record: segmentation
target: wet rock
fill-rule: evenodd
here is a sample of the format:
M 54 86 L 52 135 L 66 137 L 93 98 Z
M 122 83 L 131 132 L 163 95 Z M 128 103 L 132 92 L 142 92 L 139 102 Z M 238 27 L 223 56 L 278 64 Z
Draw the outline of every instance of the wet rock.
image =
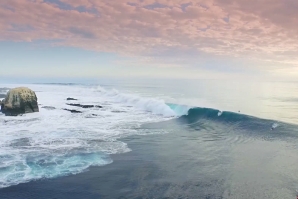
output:
M 98 108 L 102 108 L 102 106 L 96 105 L 88 105 L 74 104 L 68 104 L 66 105 L 72 106 L 84 108 L 94 108 L 94 107 Z
M 28 113 L 39 112 L 39 109 L 35 92 L 28 88 L 24 87 L 18 87 L 20 88 L 16 88 L 9 90 L 5 98 L 1 103 L 1 112 L 5 114 L 7 116 L 16 116 L 22 114 Z
M 48 110 L 53 110 L 57 108 L 50 106 L 42 106 L 44 107 L 40 107 Z
M 77 99 L 73 98 L 67 98 L 68 101 L 74 100 L 78 100 Z
M 68 111 L 72 113 L 81 113 L 83 112 L 75 110 L 67 109 L 62 109 Z

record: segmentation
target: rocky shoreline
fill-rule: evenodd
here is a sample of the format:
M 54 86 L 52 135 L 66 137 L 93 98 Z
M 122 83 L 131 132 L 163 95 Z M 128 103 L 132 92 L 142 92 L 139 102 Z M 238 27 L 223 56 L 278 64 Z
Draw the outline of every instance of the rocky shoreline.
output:
M 0 94 L 0 98 L 5 98 L 1 101 L 0 99 L 1 111 L 1 112 L 7 116 L 16 116 L 28 113 L 39 112 L 39 109 L 37 99 L 35 92 L 28 88 L 24 87 L 17 87 L 19 88 L 9 89 L 7 88 L 8 91 L 7 94 Z M 85 109 L 92 108 L 102 108 L 102 106 L 98 105 L 93 105 L 74 103 L 66 103 L 66 105 L 74 107 L 77 107 Z M 72 113 L 82 113 L 82 111 L 73 109 L 64 108 L 63 110 L 68 111 Z M 57 108 L 50 106 L 49 106 L 42 106 L 41 108 L 48 110 L 53 110 Z M 65 100 L 70 101 L 76 101 L 79 99 L 71 98 L 73 97 L 69 97 Z

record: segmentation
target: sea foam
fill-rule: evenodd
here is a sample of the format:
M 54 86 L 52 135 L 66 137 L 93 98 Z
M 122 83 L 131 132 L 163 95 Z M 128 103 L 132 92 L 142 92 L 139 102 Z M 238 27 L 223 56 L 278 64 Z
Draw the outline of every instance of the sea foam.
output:
M 0 188 L 6 187 L 44 178 L 51 178 L 75 174 L 86 171 L 91 166 L 97 166 L 109 164 L 113 161 L 109 156 L 110 154 L 123 153 L 130 151 L 126 143 L 117 140 L 128 135 L 153 133 L 144 131 L 138 128 L 143 123 L 165 120 L 167 116 L 175 116 L 175 112 L 161 100 L 149 98 L 140 97 L 136 95 L 121 93 L 115 90 L 96 89 L 88 86 L 72 85 L 24 85 L 35 91 L 38 97 L 38 101 L 40 108 L 40 112 L 16 117 L 6 117 L 0 113 L 0 159 L 1 163 L 0 168 Z M 78 107 L 71 107 L 66 104 L 68 96 L 78 99 L 77 103 L 85 104 L 100 105 L 104 108 L 95 108 L 85 109 Z M 80 110 L 82 113 L 78 114 L 74 114 L 64 110 L 64 108 Z M 4 85 L 9 88 L 15 87 L 18 85 Z M 55 107 L 51 109 L 42 108 L 43 106 Z

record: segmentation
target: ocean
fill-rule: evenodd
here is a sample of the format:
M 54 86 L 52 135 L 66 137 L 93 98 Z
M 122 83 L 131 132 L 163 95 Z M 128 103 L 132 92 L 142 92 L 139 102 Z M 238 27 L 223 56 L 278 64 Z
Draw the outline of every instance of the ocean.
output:
M 25 85 L 35 91 L 38 98 L 40 112 L 14 117 L 7 117 L 0 113 L 0 199 L 15 199 L 60 198 L 66 199 L 85 198 L 89 199 L 102 198 L 188 198 L 217 199 L 227 198 L 244 199 L 248 198 L 265 199 L 279 198 L 288 199 L 295 198 L 298 190 L 298 98 L 296 94 L 298 90 L 298 82 L 282 82 L 231 80 L 163 80 L 135 79 L 125 80 L 105 79 L 92 84 L 55 83 L 37 84 L 0 84 L 0 96 L 12 88 Z M 72 104 L 95 105 L 90 108 L 77 107 Z M 68 101 L 67 98 L 75 98 L 75 101 Z M 74 114 L 69 110 L 80 111 Z

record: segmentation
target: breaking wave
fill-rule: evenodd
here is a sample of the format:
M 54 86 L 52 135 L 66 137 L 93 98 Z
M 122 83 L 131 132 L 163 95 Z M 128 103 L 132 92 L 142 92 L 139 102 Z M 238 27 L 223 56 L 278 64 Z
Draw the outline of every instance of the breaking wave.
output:
M 177 115 L 173 109 L 169 106 L 162 100 L 153 98 L 148 98 L 137 96 L 139 95 L 122 93 L 117 90 L 113 89 L 111 90 L 107 90 L 99 86 L 97 89 L 98 93 L 99 92 L 104 96 L 108 98 L 113 100 L 113 102 L 116 102 L 125 104 L 128 106 L 132 106 L 138 109 L 150 112 L 154 114 L 157 114 L 162 115 L 168 117 L 177 116 Z

